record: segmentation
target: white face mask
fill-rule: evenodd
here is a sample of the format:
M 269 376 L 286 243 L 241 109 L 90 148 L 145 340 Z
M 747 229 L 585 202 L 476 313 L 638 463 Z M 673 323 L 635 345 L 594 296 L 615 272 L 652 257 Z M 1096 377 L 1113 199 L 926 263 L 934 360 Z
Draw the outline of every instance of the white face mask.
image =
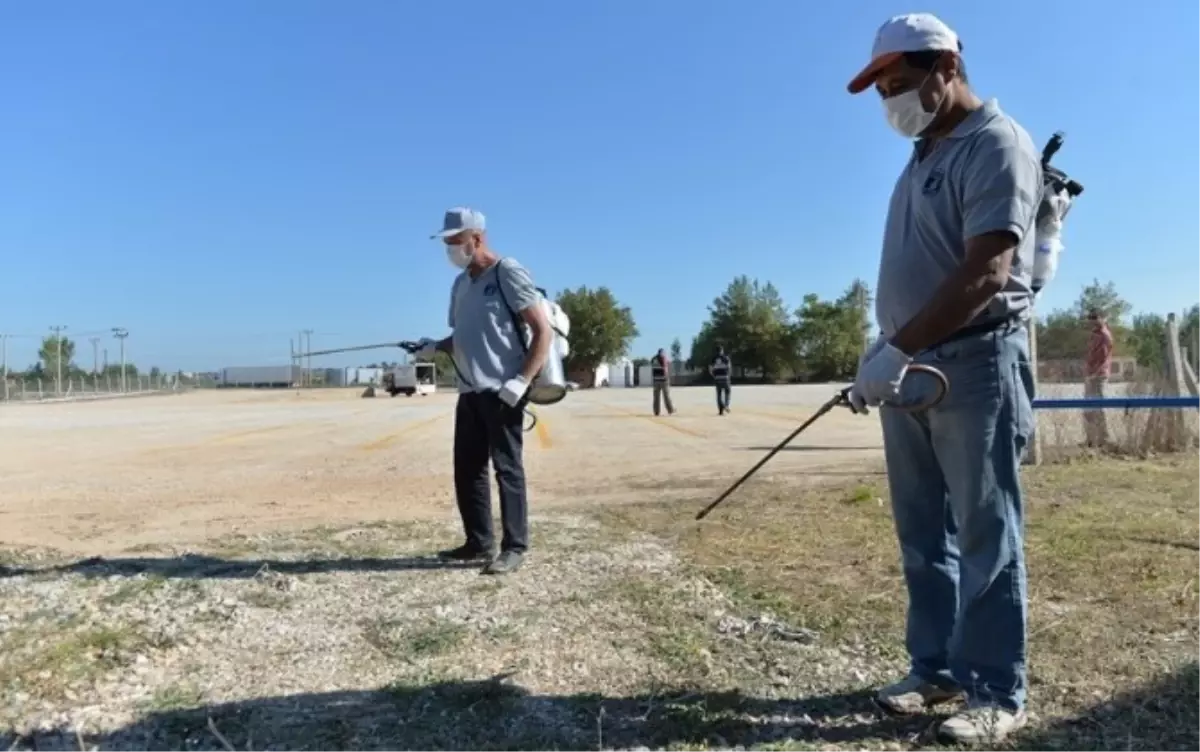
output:
M 451 264 L 460 269 L 464 269 L 469 265 L 472 255 L 467 244 L 460 244 L 458 245 L 446 245 L 447 258 Z
M 927 112 L 920 98 L 920 92 L 933 74 L 932 71 L 917 88 L 883 100 L 886 115 L 889 125 L 904 137 L 915 139 L 929 127 L 935 118 L 941 102 L 935 107 L 933 112 Z

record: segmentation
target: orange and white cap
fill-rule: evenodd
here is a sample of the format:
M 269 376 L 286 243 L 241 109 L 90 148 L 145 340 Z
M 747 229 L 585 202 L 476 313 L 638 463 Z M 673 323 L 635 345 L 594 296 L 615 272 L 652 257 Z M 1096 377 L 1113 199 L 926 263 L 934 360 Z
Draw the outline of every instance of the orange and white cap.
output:
M 903 53 L 942 50 L 958 53 L 963 48 L 956 33 L 934 15 L 925 12 L 894 16 L 882 25 L 876 33 L 870 62 L 847 86 L 851 94 L 860 93 L 872 85 L 883 68 L 900 58 Z

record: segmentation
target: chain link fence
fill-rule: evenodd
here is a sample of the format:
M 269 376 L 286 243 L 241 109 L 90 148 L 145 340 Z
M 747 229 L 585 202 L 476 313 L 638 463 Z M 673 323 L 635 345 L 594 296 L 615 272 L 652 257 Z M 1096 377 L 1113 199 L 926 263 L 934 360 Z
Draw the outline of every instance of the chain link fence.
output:
M 172 374 L 157 375 L 127 374 L 123 386 L 120 375 L 105 374 L 64 378 L 60 385 L 55 379 L 37 378 L 10 374 L 0 393 L 0 402 L 34 402 L 71 401 L 114 398 L 153 394 L 174 393 L 195 388 L 189 384 L 185 385 Z

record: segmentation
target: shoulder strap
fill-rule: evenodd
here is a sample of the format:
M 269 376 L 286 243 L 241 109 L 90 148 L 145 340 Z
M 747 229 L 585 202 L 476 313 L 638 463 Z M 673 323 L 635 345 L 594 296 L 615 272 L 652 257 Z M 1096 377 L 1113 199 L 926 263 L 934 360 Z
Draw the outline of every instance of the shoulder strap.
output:
M 515 334 L 520 343 L 523 350 L 527 352 L 528 349 L 523 332 L 524 322 L 510 304 L 504 291 L 500 276 L 502 268 L 506 259 L 502 258 L 496 263 L 497 288 L 503 304 L 508 311 L 512 320 Z
M 507 297 L 504 292 L 503 286 L 500 281 L 500 271 L 508 257 L 505 257 L 498 261 L 495 267 L 497 278 L 497 288 L 504 306 L 508 310 L 513 321 L 514 327 L 519 333 L 525 325 L 524 322 L 508 301 Z M 535 286 L 535 290 L 547 301 L 551 301 L 547 292 L 544 288 Z M 553 321 L 549 321 L 550 325 L 553 331 L 561 337 L 566 339 L 566 335 L 560 331 Z M 521 337 L 522 344 L 524 348 L 524 339 Z

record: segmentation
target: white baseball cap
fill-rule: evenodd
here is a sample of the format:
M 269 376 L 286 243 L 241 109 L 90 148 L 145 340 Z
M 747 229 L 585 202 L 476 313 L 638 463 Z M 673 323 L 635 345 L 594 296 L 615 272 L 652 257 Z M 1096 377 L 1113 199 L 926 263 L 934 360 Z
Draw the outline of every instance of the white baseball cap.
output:
M 879 28 L 874 39 L 870 63 L 847 85 L 851 94 L 860 93 L 872 85 L 883 68 L 899 59 L 905 52 L 942 51 L 961 52 L 962 46 L 957 34 L 934 15 L 925 12 L 893 16 Z
M 435 239 L 447 237 L 466 231 L 485 231 L 485 217 L 481 212 L 465 207 L 455 207 L 445 212 L 442 229 L 430 238 Z

